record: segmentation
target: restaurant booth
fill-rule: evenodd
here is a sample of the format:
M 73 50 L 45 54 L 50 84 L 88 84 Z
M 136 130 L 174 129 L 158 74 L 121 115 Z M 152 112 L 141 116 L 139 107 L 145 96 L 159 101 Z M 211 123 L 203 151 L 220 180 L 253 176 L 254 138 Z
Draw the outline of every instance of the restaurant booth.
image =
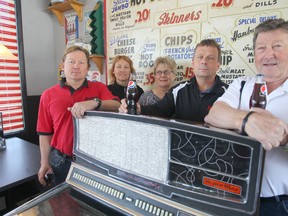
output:
M 189 216 L 228 215 L 238 216 L 245 215 L 257 215 L 264 153 L 260 143 L 255 140 L 232 131 L 212 128 L 207 125 L 138 115 L 131 115 L 106 112 L 88 111 L 82 119 L 74 119 L 74 153 L 77 161 L 72 164 L 65 182 L 57 186 L 10 212 L 5 215 L 50 215 L 94 215 L 146 215 L 169 216 Z

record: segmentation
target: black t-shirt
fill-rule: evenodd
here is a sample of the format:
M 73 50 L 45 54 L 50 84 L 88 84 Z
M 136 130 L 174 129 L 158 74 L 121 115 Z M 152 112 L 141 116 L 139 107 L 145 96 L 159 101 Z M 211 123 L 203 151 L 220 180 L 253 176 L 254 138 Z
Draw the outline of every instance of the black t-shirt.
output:
M 116 83 L 116 82 L 113 84 L 111 84 L 107 86 L 110 91 L 113 95 L 118 97 L 121 101 L 124 98 L 126 98 L 126 91 L 127 87 L 122 86 Z M 137 85 L 138 93 L 138 98 L 140 98 L 140 97 L 144 92 L 144 91 L 141 87 Z

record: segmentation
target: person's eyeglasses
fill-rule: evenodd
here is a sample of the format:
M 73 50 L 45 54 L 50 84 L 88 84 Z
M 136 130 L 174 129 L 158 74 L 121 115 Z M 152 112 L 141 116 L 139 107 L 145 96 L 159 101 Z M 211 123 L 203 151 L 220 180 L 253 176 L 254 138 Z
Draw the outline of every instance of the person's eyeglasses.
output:
M 165 70 L 166 71 L 156 71 L 156 75 L 158 76 L 162 76 L 160 75 L 163 74 L 166 76 L 166 75 L 170 75 L 172 72 L 173 71 L 169 71 Z

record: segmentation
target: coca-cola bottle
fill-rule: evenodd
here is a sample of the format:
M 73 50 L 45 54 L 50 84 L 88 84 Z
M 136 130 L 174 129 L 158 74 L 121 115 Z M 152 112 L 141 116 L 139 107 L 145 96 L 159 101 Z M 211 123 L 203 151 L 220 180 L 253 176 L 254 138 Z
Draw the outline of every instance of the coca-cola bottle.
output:
M 138 92 L 136 80 L 136 74 L 134 73 L 132 73 L 129 80 L 126 92 L 126 100 L 128 112 L 128 114 L 137 115 L 137 110 Z
M 265 109 L 266 105 L 266 83 L 265 83 L 263 74 L 257 74 L 256 77 L 256 81 L 254 85 L 254 89 L 250 99 L 250 108 L 252 107 L 256 107 L 260 108 Z

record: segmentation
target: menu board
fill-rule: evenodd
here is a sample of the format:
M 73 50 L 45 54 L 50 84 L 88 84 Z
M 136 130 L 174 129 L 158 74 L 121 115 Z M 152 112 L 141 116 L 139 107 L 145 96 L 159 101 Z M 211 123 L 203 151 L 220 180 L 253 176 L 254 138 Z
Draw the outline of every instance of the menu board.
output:
M 111 61 L 114 56 L 119 55 L 127 55 L 132 59 L 137 75 L 137 83 L 145 90 L 151 89 L 154 83 L 153 66 L 155 59 L 160 56 L 169 56 L 175 59 L 177 66 L 177 73 L 175 83 L 189 79 L 194 76 L 192 65 L 192 60 L 196 44 L 203 39 L 210 38 L 214 38 L 221 47 L 221 67 L 218 74 L 224 82 L 229 84 L 237 77 L 246 75 L 251 76 L 255 75 L 256 69 L 254 65 L 253 34 L 256 26 L 260 23 L 268 19 L 282 18 L 287 19 L 288 15 L 287 11 L 288 7 L 287 0 L 195 0 L 191 1 L 183 0 L 106 0 L 105 3 L 105 14 L 106 60 L 107 72 L 111 67 Z

